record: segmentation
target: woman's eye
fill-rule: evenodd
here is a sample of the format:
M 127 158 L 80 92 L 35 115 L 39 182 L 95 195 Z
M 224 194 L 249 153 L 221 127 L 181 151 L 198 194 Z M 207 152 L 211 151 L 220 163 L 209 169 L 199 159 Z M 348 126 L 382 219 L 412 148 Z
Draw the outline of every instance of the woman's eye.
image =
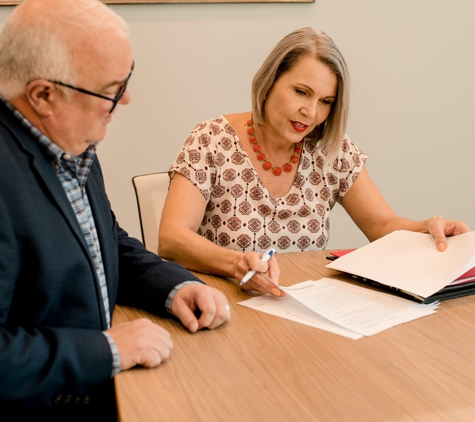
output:
M 333 100 L 325 99 L 321 99 L 321 102 L 325 105 L 331 105 L 333 104 Z
M 306 95 L 306 92 L 297 88 L 296 87 L 295 92 L 299 95 Z

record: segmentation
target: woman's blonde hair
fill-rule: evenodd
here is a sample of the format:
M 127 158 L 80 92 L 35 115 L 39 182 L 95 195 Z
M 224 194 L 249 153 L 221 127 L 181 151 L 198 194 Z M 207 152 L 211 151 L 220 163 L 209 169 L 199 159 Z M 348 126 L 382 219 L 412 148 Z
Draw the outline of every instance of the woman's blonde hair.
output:
M 278 79 L 286 72 L 292 69 L 299 60 L 304 57 L 312 57 L 324 64 L 337 76 L 338 84 L 336 98 L 332 105 L 331 111 L 326 120 L 315 128 L 305 139 L 319 142 L 319 146 L 325 150 L 330 164 L 336 155 L 345 136 L 349 109 L 349 76 L 345 60 L 334 42 L 322 31 L 317 31 L 310 27 L 306 27 L 295 31 L 283 38 L 274 48 L 255 75 L 252 82 L 252 108 L 253 118 L 256 124 L 265 125 L 265 102 L 268 94 Z

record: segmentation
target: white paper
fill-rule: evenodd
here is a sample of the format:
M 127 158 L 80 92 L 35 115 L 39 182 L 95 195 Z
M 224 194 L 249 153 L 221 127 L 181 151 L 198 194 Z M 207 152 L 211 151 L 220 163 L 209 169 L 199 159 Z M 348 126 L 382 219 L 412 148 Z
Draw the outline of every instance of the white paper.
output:
M 281 287 L 289 297 L 279 298 L 268 295 L 253 298 L 239 303 L 244 306 L 328 331 L 354 339 L 375 334 L 399 324 L 434 313 L 438 305 L 423 305 L 390 295 L 359 287 L 337 280 L 325 278 L 315 281 L 306 281 L 290 287 Z
M 337 280 L 325 278 L 317 281 L 308 281 L 286 288 L 282 288 L 286 293 L 327 319 L 336 323 L 341 326 L 366 336 L 372 335 L 402 323 L 434 313 L 437 306 L 419 304 L 399 297 L 356 286 Z
M 342 271 L 376 281 L 382 284 L 410 292 L 425 298 L 437 292 L 471 268 L 475 266 L 475 231 L 452 237 L 447 238 L 447 248 L 443 253 L 437 250 L 434 240 L 431 235 L 407 231 L 396 231 L 337 259 L 325 267 Z
M 361 338 L 362 335 L 342 327 L 334 323 L 319 315 L 289 295 L 285 297 L 278 297 L 270 295 L 261 295 L 263 296 L 254 297 L 238 304 L 266 313 L 307 325 L 344 336 L 355 340 Z

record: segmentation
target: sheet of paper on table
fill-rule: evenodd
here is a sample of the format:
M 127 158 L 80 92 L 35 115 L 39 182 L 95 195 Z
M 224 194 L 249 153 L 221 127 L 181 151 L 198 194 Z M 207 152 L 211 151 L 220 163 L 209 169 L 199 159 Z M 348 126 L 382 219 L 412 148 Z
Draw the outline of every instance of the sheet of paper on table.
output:
M 287 293 L 287 297 L 278 297 L 267 295 L 252 298 L 238 303 L 243 306 L 321 329 L 353 339 L 357 339 L 375 334 L 395 326 L 436 312 L 439 303 L 423 305 L 405 299 L 353 285 L 342 281 L 326 278 L 314 281 L 307 281 L 288 287 L 280 287 Z

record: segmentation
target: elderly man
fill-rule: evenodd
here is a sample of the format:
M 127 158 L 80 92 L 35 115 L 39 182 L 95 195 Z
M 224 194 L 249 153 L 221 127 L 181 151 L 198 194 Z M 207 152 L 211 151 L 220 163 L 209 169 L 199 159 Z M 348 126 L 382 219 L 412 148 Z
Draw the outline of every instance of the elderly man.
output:
M 126 87 L 134 66 L 126 25 L 123 20 L 98 0 L 27 0 L 15 9 L 0 34 L 0 400 L 3 421 L 11 408 L 17 421 L 29 411 L 37 418 L 69 420 L 94 415 L 106 408 L 114 409 L 113 377 L 117 372 L 139 365 L 153 367 L 168 357 L 173 346 L 168 332 L 147 320 L 137 320 L 111 327 L 111 316 L 116 303 L 138 307 L 164 317 L 174 315 L 192 332 L 204 327 L 215 328 L 230 318 L 229 307 L 223 293 L 205 285 L 179 265 L 161 260 L 157 255 L 147 252 L 141 244 L 118 226 L 106 196 L 100 167 L 95 151 L 98 142 L 102 140 L 118 104 L 127 104 L 131 99 Z M 115 418 L 113 409 L 108 415 Z

